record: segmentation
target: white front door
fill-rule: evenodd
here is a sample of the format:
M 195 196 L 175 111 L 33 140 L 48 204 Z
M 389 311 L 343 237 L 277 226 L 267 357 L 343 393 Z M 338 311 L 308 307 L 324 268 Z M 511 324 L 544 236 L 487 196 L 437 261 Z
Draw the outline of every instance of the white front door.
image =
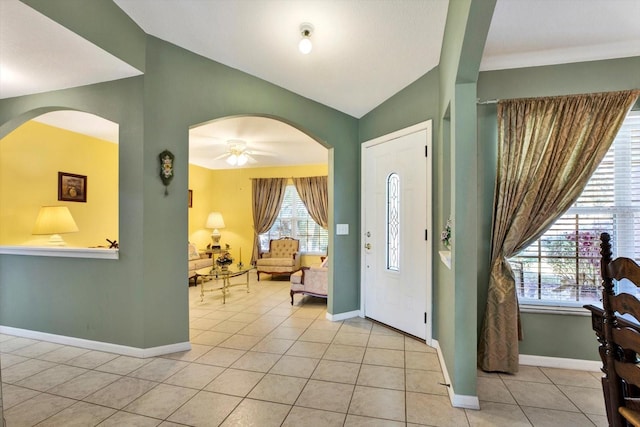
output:
M 362 267 L 364 312 L 365 316 L 430 342 L 431 338 L 431 238 L 431 208 L 431 121 L 364 143 L 362 148 L 363 208 L 363 263 Z

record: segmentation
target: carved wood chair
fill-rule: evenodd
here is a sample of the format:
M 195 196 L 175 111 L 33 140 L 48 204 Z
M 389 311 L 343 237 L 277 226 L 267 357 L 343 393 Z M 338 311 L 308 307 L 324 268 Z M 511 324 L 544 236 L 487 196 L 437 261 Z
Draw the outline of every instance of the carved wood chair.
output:
M 602 381 L 608 420 L 611 426 L 620 427 L 629 425 L 640 426 L 640 369 L 638 365 L 638 355 L 640 351 L 640 302 L 635 296 L 628 293 L 618 292 L 614 289 L 614 280 L 618 282 L 623 279 L 627 279 L 637 287 L 640 287 L 640 267 L 632 259 L 621 257 L 612 260 L 612 255 L 610 237 L 608 233 L 601 233 L 601 273 L 603 281 L 603 301 L 604 317 L 603 322 L 605 362 L 603 368 L 605 374 Z

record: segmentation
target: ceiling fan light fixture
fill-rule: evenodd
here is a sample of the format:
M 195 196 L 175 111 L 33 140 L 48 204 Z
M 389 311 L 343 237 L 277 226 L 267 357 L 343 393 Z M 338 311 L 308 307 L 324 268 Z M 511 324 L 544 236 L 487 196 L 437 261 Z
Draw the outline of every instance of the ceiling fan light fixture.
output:
M 248 160 L 248 156 L 244 152 L 237 156 L 237 166 L 242 166 L 246 164 Z
M 229 165 L 234 166 L 238 163 L 238 160 L 239 156 L 234 153 L 233 153 L 228 156 L 226 160 L 226 161 Z
M 299 43 L 298 47 L 300 52 L 305 55 L 310 53 L 313 47 L 312 43 L 310 38 L 313 30 L 313 26 L 308 23 L 304 23 L 300 25 L 300 30 L 302 38 Z
M 225 160 L 229 165 L 234 166 L 243 166 L 249 161 L 250 157 L 250 153 L 247 149 L 247 145 L 245 141 L 235 139 L 227 141 L 227 148 L 228 146 L 227 156 Z

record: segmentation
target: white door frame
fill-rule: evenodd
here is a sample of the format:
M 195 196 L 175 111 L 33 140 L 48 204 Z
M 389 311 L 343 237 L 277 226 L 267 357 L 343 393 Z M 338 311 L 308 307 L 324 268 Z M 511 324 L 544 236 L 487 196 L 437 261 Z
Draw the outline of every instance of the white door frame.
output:
M 429 238 L 427 248 L 427 289 L 426 296 L 427 324 L 425 325 L 426 331 L 425 335 L 427 344 L 432 346 L 433 318 L 433 299 L 432 295 L 433 291 L 433 239 L 438 237 L 433 233 L 432 222 L 432 209 L 433 205 L 432 194 L 433 177 L 432 174 L 433 152 L 433 135 L 432 120 L 428 120 L 417 124 L 367 141 L 361 144 L 361 224 L 360 241 L 361 245 L 360 284 L 361 295 L 360 308 L 360 318 L 365 316 L 365 296 L 366 291 L 365 274 L 365 253 L 362 247 L 366 232 L 365 227 L 365 200 L 366 194 L 365 189 L 367 168 L 366 170 L 366 158 L 365 153 L 368 148 L 408 135 L 425 130 L 427 131 L 427 177 L 429 184 L 426 189 L 426 198 L 428 205 L 426 210 L 427 216 L 426 220 Z

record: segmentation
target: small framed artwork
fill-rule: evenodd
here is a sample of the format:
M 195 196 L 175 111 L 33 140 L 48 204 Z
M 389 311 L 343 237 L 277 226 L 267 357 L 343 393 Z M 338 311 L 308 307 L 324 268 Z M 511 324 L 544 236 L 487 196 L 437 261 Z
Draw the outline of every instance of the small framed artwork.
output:
M 63 201 L 86 202 L 87 198 L 87 176 L 74 174 L 63 172 L 58 172 L 58 200 Z
M 188 207 L 191 208 L 193 207 L 193 192 L 190 188 L 188 191 Z

